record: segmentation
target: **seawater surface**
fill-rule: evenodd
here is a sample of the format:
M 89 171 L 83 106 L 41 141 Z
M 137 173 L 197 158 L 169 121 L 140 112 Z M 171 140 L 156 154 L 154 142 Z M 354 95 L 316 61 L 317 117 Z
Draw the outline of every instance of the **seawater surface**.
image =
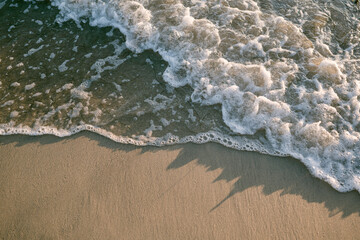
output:
M 339 191 L 360 190 L 360 10 L 352 1 L 336 0 L 305 0 L 301 1 L 259 0 L 72 0 L 32 1 L 1 0 L 0 8 L 0 135 L 19 134 L 68 136 L 83 130 L 93 131 L 118 142 L 139 145 L 160 145 L 190 142 L 201 143 L 213 141 L 232 148 L 282 156 L 289 155 L 301 160 L 313 175 L 326 181 Z

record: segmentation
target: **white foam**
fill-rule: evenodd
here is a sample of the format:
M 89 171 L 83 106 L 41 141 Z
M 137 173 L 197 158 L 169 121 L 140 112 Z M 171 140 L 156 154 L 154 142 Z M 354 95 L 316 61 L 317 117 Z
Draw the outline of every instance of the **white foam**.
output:
M 40 50 L 45 46 L 43 45 L 42 45 L 37 48 L 31 48 L 26 55 L 25 53 L 24 56 L 25 57 L 26 57 L 30 56 Z
M 12 111 L 10 114 L 10 118 L 14 118 L 18 116 L 19 114 L 19 112 L 17 111 Z
M 173 102 L 174 98 L 169 98 L 161 94 L 157 94 L 154 98 L 148 98 L 143 101 L 151 105 L 153 110 L 153 113 L 155 113 L 161 110 L 167 109 L 171 104 Z
M 7 1 L 8 0 L 2 0 L 4 1 L 0 1 L 0 9 L 4 7 Z
M 220 104 L 224 121 L 234 134 L 251 135 L 264 131 L 269 145 L 244 137 L 230 137 L 217 132 L 205 133 L 180 139 L 169 135 L 159 138 L 154 137 L 154 131 L 160 131 L 170 123 L 165 118 L 161 118 L 162 126 L 158 126 L 152 121 L 143 135 L 131 138 L 121 137 L 89 125 L 84 125 L 68 130 L 58 130 L 49 128 L 33 129 L 1 128 L 4 134 L 19 130 L 33 134 L 42 134 L 50 132 L 60 136 L 70 135 L 81 130 L 94 131 L 119 142 L 143 145 L 160 145 L 187 142 L 201 143 L 210 141 L 217 142 L 229 147 L 278 155 L 291 155 L 302 160 L 314 175 L 325 180 L 341 192 L 360 188 L 357 166 L 360 149 L 358 128 L 360 121 L 360 104 L 358 98 L 360 90 L 356 73 L 360 70 L 351 52 L 354 46 L 341 50 L 336 57 L 334 49 L 341 48 L 339 44 L 335 47 L 325 43 L 337 41 L 339 31 L 328 37 L 325 27 L 329 14 L 315 14 L 311 23 L 319 29 L 308 34 L 304 34 L 311 12 L 304 8 L 300 9 L 298 15 L 305 19 L 295 23 L 274 13 L 263 13 L 255 1 L 232 1 L 226 4 L 222 1 L 174 1 L 161 0 L 157 1 L 54 0 L 52 4 L 61 10 L 57 19 L 59 23 L 72 19 L 81 27 L 84 18 L 88 19 L 91 26 L 108 27 L 120 30 L 126 37 L 126 44 L 120 45 L 114 42 L 114 55 L 103 59 L 97 59 L 91 67 L 96 73 L 78 87 L 71 89 L 71 98 L 85 100 L 83 105 L 64 105 L 62 109 L 69 109 L 70 118 L 77 118 L 81 111 L 87 109 L 92 95 L 88 90 L 89 85 L 100 78 L 103 72 L 114 69 L 124 62 L 127 58 L 120 58 L 120 54 L 126 47 L 137 53 L 150 49 L 160 54 L 168 65 L 162 76 L 170 93 L 173 88 L 189 85 L 193 90 L 191 100 L 202 105 Z M 159 94 L 145 100 L 156 114 L 171 107 L 174 99 Z M 95 123 L 101 121 L 102 111 L 98 109 L 90 112 Z M 188 119 L 197 122 L 193 109 L 188 109 Z M 68 70 L 66 59 L 59 67 L 60 73 Z M 125 112 L 137 111 L 139 118 L 144 112 L 137 106 Z M 30 49 L 26 57 L 43 48 L 41 46 L 35 49 Z M 320 34 L 316 41 L 307 38 L 312 34 Z M 341 64 L 341 58 L 345 59 L 353 68 Z M 350 41 L 356 42 L 356 33 L 351 33 L 354 38 Z M 114 84 L 118 91 L 122 90 L 120 85 Z M 50 111 L 47 117 L 59 110 Z M 84 55 L 89 59 L 92 53 Z
M 40 92 L 38 92 L 34 94 L 33 93 L 32 97 L 37 97 L 42 95 L 42 93 Z
M 84 91 L 84 88 L 83 87 L 79 87 L 77 88 L 71 89 L 71 93 L 73 98 L 82 99 L 84 99 L 85 100 L 90 98 L 91 94 L 91 93 Z
M 36 84 L 34 83 L 30 83 L 32 84 L 25 85 L 24 89 L 27 91 L 30 90 L 36 86 Z
M 58 68 L 59 72 L 64 72 L 68 70 L 68 67 L 66 66 L 67 62 L 71 61 L 69 60 L 65 60 Z
M 0 106 L 0 107 L 11 106 L 13 103 L 14 105 L 14 100 L 9 100 L 7 101 Z
M 121 85 L 118 84 L 114 82 L 113 83 L 117 91 L 120 92 L 122 91 Z

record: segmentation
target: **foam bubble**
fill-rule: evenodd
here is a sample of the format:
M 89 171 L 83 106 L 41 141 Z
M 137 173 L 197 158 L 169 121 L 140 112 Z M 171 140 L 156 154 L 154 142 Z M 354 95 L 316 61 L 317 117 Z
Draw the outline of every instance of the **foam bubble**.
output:
M 25 85 L 24 89 L 27 91 L 30 90 L 35 87 L 36 84 L 34 83 L 30 83 L 32 84 Z

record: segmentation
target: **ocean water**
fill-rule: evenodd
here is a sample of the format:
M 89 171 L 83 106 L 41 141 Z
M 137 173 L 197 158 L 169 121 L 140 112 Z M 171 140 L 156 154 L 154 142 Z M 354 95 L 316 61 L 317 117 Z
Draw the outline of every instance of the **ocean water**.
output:
M 231 148 L 281 156 L 292 156 L 302 161 L 313 175 L 324 180 L 339 191 L 360 190 L 360 9 L 350 0 L 307 0 L 298 1 L 280 0 L 79 0 L 24 1 L 0 0 L 0 135 L 21 134 L 34 135 L 51 134 L 59 136 L 68 136 L 84 130 L 95 132 L 118 142 L 139 145 L 163 145 L 190 142 L 198 143 L 217 142 Z

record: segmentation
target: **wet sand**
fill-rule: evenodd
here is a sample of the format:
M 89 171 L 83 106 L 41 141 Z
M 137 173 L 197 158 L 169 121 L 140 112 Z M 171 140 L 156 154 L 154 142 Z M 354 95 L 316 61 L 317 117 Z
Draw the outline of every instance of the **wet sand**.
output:
M 117 144 L 103 137 L 90 133 L 81 133 L 68 138 L 59 138 L 51 136 L 32 137 L 28 136 L 0 136 L 0 239 L 360 239 L 360 194 L 356 192 L 338 193 L 327 184 L 311 176 L 303 165 L 295 159 L 266 156 L 256 153 L 235 151 L 216 144 L 205 144 L 201 145 L 189 144 L 158 148 L 154 147 L 139 147 Z

